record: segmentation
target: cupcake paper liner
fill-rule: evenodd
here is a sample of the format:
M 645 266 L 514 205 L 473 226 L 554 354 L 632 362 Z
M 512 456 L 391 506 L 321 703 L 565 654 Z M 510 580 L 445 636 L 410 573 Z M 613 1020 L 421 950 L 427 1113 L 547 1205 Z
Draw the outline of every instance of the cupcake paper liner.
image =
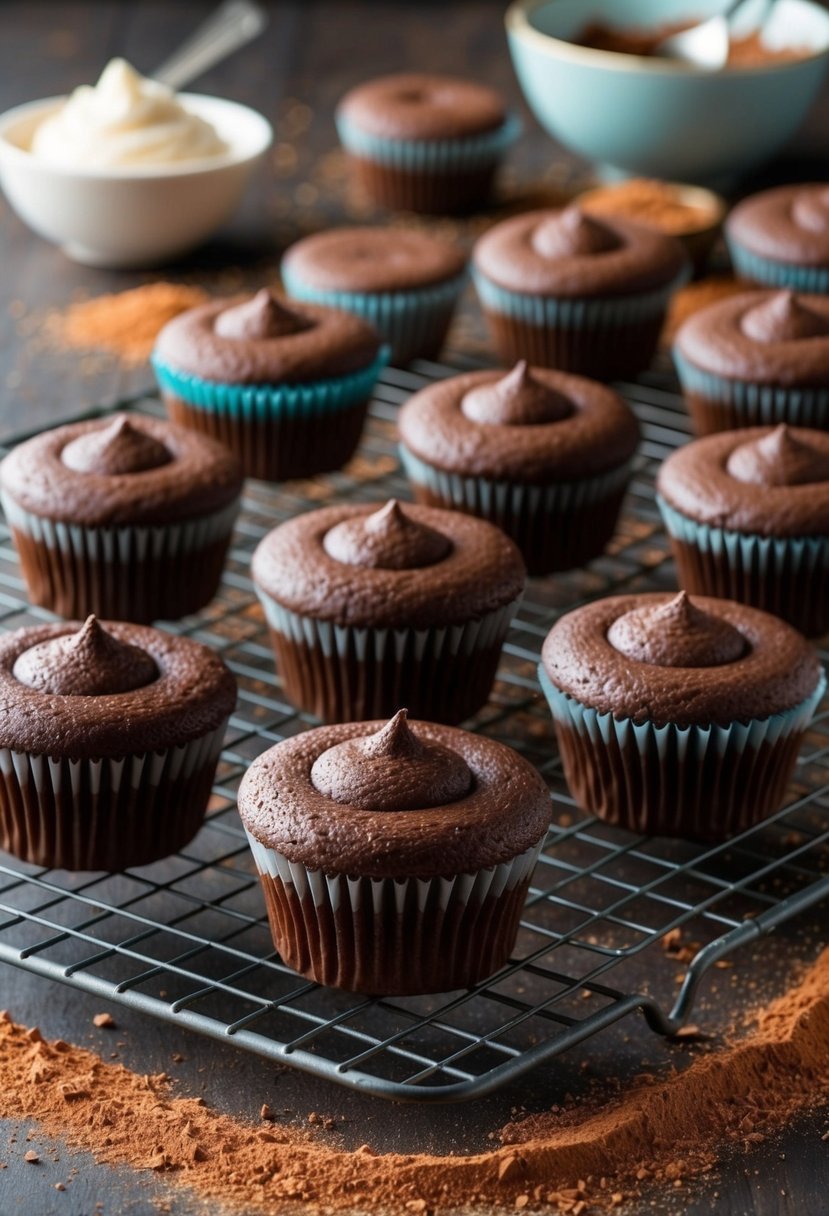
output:
M 155 526 L 130 525 L 91 527 L 45 518 L 28 512 L 5 492 L 0 495 L 32 601 L 68 618 L 81 618 L 93 612 L 102 617 L 145 623 L 159 618 L 175 619 L 203 607 L 216 592 L 240 503 L 238 498 L 219 511 L 198 519 Z
M 362 317 L 374 326 L 391 349 L 391 363 L 404 364 L 417 357 L 434 358 L 440 352 L 457 302 L 467 281 L 466 273 L 440 283 L 412 290 L 368 292 L 319 289 L 307 283 L 286 266 L 282 272 L 284 287 L 291 297 L 344 310 Z
M 498 128 L 478 135 L 447 139 L 423 140 L 408 140 L 383 137 L 365 132 L 339 113 L 335 120 L 340 143 L 352 155 L 409 173 L 447 174 L 478 169 L 496 162 L 516 140 L 521 133 L 522 125 L 517 115 L 511 113 Z
M 558 482 L 545 485 L 523 484 L 465 476 L 430 465 L 402 444 L 399 449 L 401 461 L 418 499 L 432 505 L 461 510 L 494 523 L 516 542 L 522 551 L 529 573 L 541 574 L 573 568 L 584 564 L 602 552 L 613 533 L 624 494 L 632 472 L 632 461 L 603 474 L 571 482 Z
M 726 240 L 733 267 L 737 277 L 772 287 L 816 294 L 829 294 L 829 267 L 799 265 L 766 259 L 754 253 L 727 236 Z
M 265 894 L 275 946 L 288 966 L 325 985 L 378 995 L 411 995 L 466 987 L 492 973 L 506 961 L 516 939 L 520 916 L 542 841 L 510 861 L 473 873 L 427 879 L 376 879 L 340 874 L 328 875 L 289 860 L 246 833 Z
M 783 618 L 807 636 L 818 637 L 829 631 L 829 537 L 776 538 L 738 532 L 697 522 L 672 507 L 660 495 L 657 502 L 671 542 L 678 568 L 680 586 L 693 593 L 732 599 L 761 609 Z
M 287 610 L 257 586 L 270 630 L 278 666 L 288 698 L 296 705 L 331 723 L 388 717 L 404 706 L 412 717 L 454 724 L 473 714 L 488 698 L 505 637 L 519 600 L 462 625 L 425 629 L 357 628 L 314 619 Z
M 686 396 L 696 434 L 701 435 L 742 427 L 773 426 L 784 423 L 794 426 L 821 429 L 829 429 L 829 387 L 786 387 L 733 380 L 703 370 L 690 363 L 675 346 L 674 359 L 683 392 Z
M 636 832 L 705 840 L 720 840 L 744 830 L 780 809 L 803 735 L 825 690 L 827 680 L 823 671 L 814 692 L 797 706 L 765 718 L 723 726 L 657 726 L 649 722 L 639 723 L 588 708 L 554 686 L 542 665 L 538 675 L 553 716 L 568 785 L 579 806 L 609 822 Z
M 227 722 L 193 742 L 169 749 L 116 759 L 72 760 L 0 749 L 0 847 L 31 863 L 69 870 L 116 870 L 142 865 L 175 852 L 196 834 L 204 818 Z

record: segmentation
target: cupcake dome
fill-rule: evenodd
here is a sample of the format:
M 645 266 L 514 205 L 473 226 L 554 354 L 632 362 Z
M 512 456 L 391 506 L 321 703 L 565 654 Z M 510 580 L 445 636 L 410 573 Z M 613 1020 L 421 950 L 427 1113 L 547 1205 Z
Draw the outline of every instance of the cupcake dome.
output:
M 610 597 L 579 608 L 560 619 L 545 639 L 539 675 L 552 711 L 567 783 L 579 805 L 609 822 L 639 832 L 706 840 L 722 839 L 743 830 L 776 811 L 782 803 L 800 743 L 826 683 L 817 655 L 800 634 L 770 614 L 726 600 L 680 594 L 673 596 L 662 593 Z
M 0 466 L 0 494 L 32 602 L 68 618 L 94 613 L 143 623 L 158 619 L 177 619 L 206 605 L 217 590 L 241 495 L 242 479 L 236 459 L 221 445 L 202 435 L 144 415 L 117 414 L 108 418 L 67 425 L 45 432 L 16 447 Z
M 521 360 L 511 372 L 476 372 L 437 382 L 409 398 L 400 413 L 401 456 L 419 503 L 462 510 L 494 522 L 518 544 L 530 574 L 543 574 L 582 565 L 602 552 L 612 535 L 630 475 L 631 461 L 638 439 L 638 426 L 632 413 L 615 391 L 585 378 L 528 366 Z
M 466 987 L 489 975 L 506 961 L 512 948 L 532 871 L 550 819 L 550 795 L 536 771 L 511 749 L 482 736 L 423 722 L 407 722 L 404 710 L 390 720 L 323 727 L 281 742 L 255 760 L 239 790 L 239 809 L 259 871 L 276 949 L 290 966 L 320 983 L 380 995 L 407 995 Z
M 530 363 L 607 379 L 633 375 L 647 366 L 653 356 L 671 292 L 684 278 L 687 268 L 683 249 L 673 237 L 621 220 L 592 218 L 573 204 L 565 209 L 527 212 L 498 223 L 476 242 L 473 257 L 475 283 L 500 359 L 509 364 L 523 357 Z
M 779 424 L 828 429 L 829 425 L 829 298 L 813 295 L 800 295 L 787 291 L 755 291 L 726 298 L 696 312 L 678 329 L 673 355 L 695 429 L 700 435 L 747 426 L 773 426 Z
M 829 183 L 782 186 L 753 195 L 739 203 L 730 214 L 725 228 L 728 247 L 736 273 L 741 277 L 759 284 L 811 293 L 829 294 Z
M 384 506 L 343 504 L 303 514 L 280 525 L 265 537 L 254 554 L 252 573 L 269 625 L 278 666 L 289 700 L 326 721 L 356 720 L 392 713 L 403 703 L 420 717 L 456 723 L 475 712 L 488 698 L 505 634 L 523 590 L 525 569 L 516 546 L 493 525 L 455 512 L 400 504 L 393 500 Z
M 179 314 L 160 331 L 153 357 L 154 370 L 172 420 L 223 441 L 239 458 L 245 475 L 270 480 L 283 480 L 338 469 L 349 460 L 359 441 L 369 396 L 386 358 L 377 333 L 368 323 L 353 314 L 309 303 L 282 302 L 266 288 L 253 296 L 216 300 Z

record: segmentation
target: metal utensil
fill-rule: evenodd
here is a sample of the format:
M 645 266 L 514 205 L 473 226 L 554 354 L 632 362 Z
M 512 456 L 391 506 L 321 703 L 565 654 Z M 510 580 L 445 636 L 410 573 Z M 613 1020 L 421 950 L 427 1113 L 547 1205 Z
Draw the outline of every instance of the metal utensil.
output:
M 180 89 L 223 59 L 258 36 L 267 25 L 268 17 L 264 9 L 252 0 L 225 0 L 153 74 L 153 78 L 175 90 Z
M 692 66 L 715 70 L 723 68 L 728 61 L 730 38 L 730 19 L 747 0 L 732 0 L 723 11 L 699 24 L 670 36 L 657 44 L 653 52 L 655 56 L 674 59 Z M 764 22 L 770 6 L 767 2 L 763 13 L 754 28 L 760 28 Z

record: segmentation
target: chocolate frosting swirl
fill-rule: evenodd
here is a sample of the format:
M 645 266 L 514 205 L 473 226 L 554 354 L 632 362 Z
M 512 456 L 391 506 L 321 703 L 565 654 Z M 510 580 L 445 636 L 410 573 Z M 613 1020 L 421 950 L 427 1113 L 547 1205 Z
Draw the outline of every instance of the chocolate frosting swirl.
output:
M 13 675 L 17 681 L 40 692 L 65 696 L 98 696 L 130 692 L 148 685 L 158 678 L 159 670 L 152 656 L 137 646 L 118 640 L 91 615 L 77 632 L 41 642 L 22 652 L 13 665 Z
M 534 249 L 540 256 L 552 259 L 556 258 L 600 254 L 620 248 L 622 241 L 610 227 L 584 212 L 577 206 L 569 206 L 541 222 L 533 233 L 531 242 Z
M 829 454 L 809 442 L 807 431 L 796 436 L 784 423 L 762 437 L 736 446 L 729 456 L 726 465 L 727 472 L 740 482 L 765 486 L 795 486 L 829 481 Z
M 574 414 L 574 406 L 568 398 L 534 376 L 525 360 L 520 360 L 510 372 L 498 380 L 481 384 L 464 393 L 460 403 L 461 412 L 471 421 L 487 425 L 518 426 L 547 424 L 564 420 Z
M 434 565 L 447 557 L 454 547 L 447 536 L 433 528 L 412 518 L 395 499 L 390 499 L 383 508 L 366 516 L 353 517 L 334 526 L 324 536 L 323 547 L 328 556 L 341 563 L 356 566 L 392 570 L 408 570 Z
M 812 233 L 825 233 L 829 227 L 829 189 L 805 191 L 794 199 L 791 209 L 791 215 L 793 220 L 798 227 Z
M 74 472 L 112 476 L 138 473 L 168 465 L 173 459 L 173 455 L 163 443 L 152 435 L 134 426 L 126 414 L 116 416 L 108 426 L 84 433 L 69 442 L 60 453 L 61 462 Z
M 214 330 L 221 338 L 245 341 L 278 337 L 299 333 L 311 328 L 312 322 L 307 318 L 288 308 L 267 288 L 262 288 L 251 298 L 219 312 L 214 321 Z
M 683 590 L 666 603 L 639 606 L 618 617 L 609 628 L 607 638 L 612 647 L 629 659 L 662 667 L 711 667 L 724 665 L 740 659 L 746 651 L 746 638 L 729 622 L 698 608 Z
M 810 308 L 790 290 L 775 292 L 770 298 L 749 309 L 743 314 L 740 324 L 743 333 L 754 342 L 769 343 L 805 339 L 829 334 L 829 326 L 825 318 Z
M 470 768 L 460 754 L 433 741 L 418 738 L 408 727 L 406 710 L 402 709 L 377 733 L 344 741 L 323 752 L 311 767 L 311 783 L 317 791 L 339 803 L 365 810 L 397 812 L 446 806 L 468 795 L 473 781 Z

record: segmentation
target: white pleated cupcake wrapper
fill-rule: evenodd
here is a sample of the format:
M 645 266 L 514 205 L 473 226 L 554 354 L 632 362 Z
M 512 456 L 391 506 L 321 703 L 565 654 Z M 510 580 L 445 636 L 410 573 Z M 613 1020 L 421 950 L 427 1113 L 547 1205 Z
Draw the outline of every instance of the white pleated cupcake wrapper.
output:
M 792 425 L 824 429 L 829 428 L 829 388 L 817 387 L 784 387 L 731 380 L 703 370 L 690 363 L 675 346 L 674 360 L 683 391 L 725 405 L 745 415 L 745 425 L 776 425 L 782 422 Z
M 379 879 L 341 875 L 330 876 L 319 870 L 309 870 L 301 864 L 290 861 L 281 854 L 259 842 L 251 833 L 246 832 L 259 875 L 294 888 L 299 901 L 310 895 L 316 908 L 327 907 L 335 914 L 344 902 L 355 915 L 368 905 L 378 915 L 382 914 L 390 891 L 398 913 L 402 916 L 409 900 L 409 892 L 414 888 L 418 909 L 438 908 L 444 911 L 451 906 L 482 905 L 486 899 L 498 899 L 504 892 L 514 890 L 532 876 L 544 838 L 514 859 L 474 873 L 427 879 Z
M 482 307 L 486 310 L 507 315 L 514 320 L 539 328 L 585 329 L 614 327 L 654 320 L 666 311 L 671 294 L 687 280 L 687 272 L 671 282 L 655 290 L 623 296 L 596 298 L 582 297 L 572 298 L 526 294 L 508 290 L 495 283 L 480 271 L 473 269 L 473 279 Z
M 471 654 L 478 650 L 488 651 L 501 644 L 520 601 L 519 599 L 476 620 L 460 625 L 423 629 L 361 628 L 337 625 L 297 614 L 281 606 L 257 586 L 257 592 L 262 603 L 268 623 L 273 630 L 295 643 L 323 652 L 326 657 L 337 656 L 344 659 L 354 655 L 360 662 L 372 656 L 378 662 L 392 655 L 398 662 L 413 651 L 415 661 L 426 655 L 444 654 L 452 657 Z
M 812 573 L 829 569 L 829 537 L 798 537 L 777 538 L 739 532 L 698 523 L 673 508 L 661 496 L 657 496 L 657 503 L 667 530 L 672 537 L 696 548 L 704 554 L 717 558 L 724 557 L 735 567 L 780 577 L 802 577 L 807 580 Z
M 503 124 L 494 130 L 477 135 L 451 139 L 421 140 L 390 139 L 367 133 L 345 118 L 341 113 L 335 119 L 340 142 L 349 153 L 382 165 L 413 173 L 427 173 L 436 174 L 484 168 L 496 162 L 521 133 L 522 125 L 517 115 L 509 114 Z
M 48 519 L 26 511 L 5 492 L 0 497 L 7 520 L 12 528 L 49 548 L 97 562 L 127 562 L 166 559 L 199 551 L 230 535 L 240 507 L 240 500 L 236 500 L 220 511 L 200 519 L 157 526 L 137 526 L 89 527 Z
M 738 277 L 773 287 L 817 294 L 829 294 L 829 267 L 800 265 L 769 260 L 752 252 L 733 239 L 727 237 L 728 249 L 735 272 Z
M 817 686 L 810 696 L 794 707 L 763 719 L 753 719 L 746 723 L 736 722 L 725 727 L 717 725 L 680 727 L 672 724 L 657 726 L 650 722 L 638 723 L 629 718 L 616 719 L 611 713 L 601 713 L 580 703 L 554 686 L 543 666 L 539 665 L 538 673 L 541 685 L 555 721 L 589 739 L 594 746 L 608 743 L 614 736 L 621 749 L 633 742 L 642 755 L 654 748 L 661 761 L 676 756 L 682 762 L 701 763 L 710 748 L 722 759 L 732 748 L 741 753 L 748 748 L 758 751 L 762 746 L 772 746 L 787 736 L 800 733 L 806 729 L 826 688 L 826 676 L 822 669 Z
M 337 308 L 356 314 L 375 326 L 381 336 L 392 348 L 392 359 L 398 349 L 407 349 L 429 339 L 432 329 L 452 311 L 464 288 L 467 280 L 466 272 L 442 283 L 405 291 L 367 292 L 319 289 L 307 283 L 287 266 L 282 269 L 283 283 L 288 294 L 293 298 Z
M 555 515 L 571 512 L 610 497 L 626 485 L 631 475 L 632 462 L 628 462 L 607 473 L 577 481 L 556 483 L 544 486 L 512 483 L 465 476 L 439 469 L 423 461 L 403 444 L 398 450 L 406 473 L 411 482 L 424 486 L 454 506 L 485 514 L 486 518 L 496 522 L 510 515 L 535 514 Z

